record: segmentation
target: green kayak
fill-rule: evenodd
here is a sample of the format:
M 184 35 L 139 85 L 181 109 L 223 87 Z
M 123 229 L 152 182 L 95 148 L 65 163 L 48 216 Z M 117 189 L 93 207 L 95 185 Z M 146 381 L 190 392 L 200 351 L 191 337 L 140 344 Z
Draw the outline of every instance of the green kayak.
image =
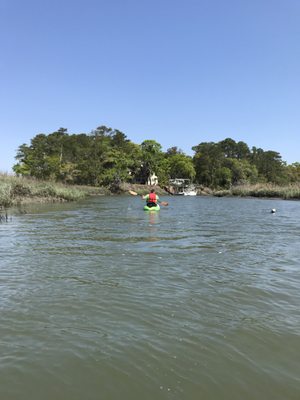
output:
M 144 207 L 144 211 L 159 211 L 160 209 L 160 207 L 158 203 L 156 206 L 148 207 L 146 204 Z

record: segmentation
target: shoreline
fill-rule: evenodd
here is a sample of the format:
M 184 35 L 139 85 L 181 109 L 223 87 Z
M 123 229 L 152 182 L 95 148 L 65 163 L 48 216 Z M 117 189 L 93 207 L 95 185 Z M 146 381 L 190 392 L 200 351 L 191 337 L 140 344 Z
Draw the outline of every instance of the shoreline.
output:
M 102 196 L 129 195 L 130 190 L 134 191 L 140 195 L 148 193 L 153 186 L 149 185 L 126 183 L 122 183 L 118 186 L 113 188 L 85 186 L 69 185 L 47 181 L 39 181 L 31 179 L 6 175 L 0 175 L 0 213 L 12 207 L 31 204 L 54 203 L 74 201 L 78 201 L 91 196 Z M 280 186 L 268 184 L 256 184 L 252 185 L 239 185 L 226 189 L 221 189 L 215 190 L 198 185 L 197 188 L 197 196 L 230 197 L 258 198 L 292 200 L 300 200 L 300 185 L 296 185 Z M 159 186 L 155 186 L 158 196 L 171 195 L 168 191 Z

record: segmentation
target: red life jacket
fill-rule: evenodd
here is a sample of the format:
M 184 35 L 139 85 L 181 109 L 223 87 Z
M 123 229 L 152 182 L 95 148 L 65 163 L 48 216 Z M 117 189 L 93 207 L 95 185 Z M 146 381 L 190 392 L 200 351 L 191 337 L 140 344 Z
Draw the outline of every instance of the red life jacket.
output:
M 149 197 L 148 202 L 157 203 L 157 198 L 155 193 L 149 193 Z

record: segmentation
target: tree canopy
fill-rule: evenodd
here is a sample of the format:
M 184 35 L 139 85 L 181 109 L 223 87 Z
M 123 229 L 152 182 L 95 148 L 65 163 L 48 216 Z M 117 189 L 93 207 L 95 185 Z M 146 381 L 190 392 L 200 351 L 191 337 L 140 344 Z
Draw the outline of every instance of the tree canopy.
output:
M 104 126 L 100 126 L 88 133 L 69 134 L 66 128 L 61 128 L 50 134 L 40 133 L 32 138 L 30 144 L 21 144 L 17 151 L 16 158 L 17 162 L 12 169 L 18 175 L 35 177 L 41 179 L 60 181 L 66 183 L 92 185 L 103 185 L 107 186 L 122 182 L 131 182 L 146 183 L 150 175 L 154 173 L 158 176 L 159 183 L 163 185 L 168 183 L 169 179 L 181 178 L 190 180 L 195 183 L 214 188 L 225 188 L 242 183 L 268 182 L 282 184 L 300 182 L 300 171 L 299 162 L 287 166 L 278 152 L 254 147 L 250 150 L 247 144 L 241 141 L 237 142 L 230 138 L 226 138 L 219 142 L 202 142 L 192 148 L 194 155 L 189 156 L 175 146 L 171 147 L 164 152 L 160 143 L 153 140 L 148 139 L 139 144 L 132 142 L 122 131 Z

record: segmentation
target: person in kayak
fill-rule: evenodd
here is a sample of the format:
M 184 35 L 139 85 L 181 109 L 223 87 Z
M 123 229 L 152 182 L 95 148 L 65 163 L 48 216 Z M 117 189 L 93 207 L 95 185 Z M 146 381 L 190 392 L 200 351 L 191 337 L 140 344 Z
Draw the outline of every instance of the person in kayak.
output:
M 142 199 L 146 200 L 146 203 L 149 208 L 157 206 L 157 205 L 160 201 L 159 196 L 155 193 L 155 189 L 151 189 L 150 193 L 146 195 L 142 196 Z

